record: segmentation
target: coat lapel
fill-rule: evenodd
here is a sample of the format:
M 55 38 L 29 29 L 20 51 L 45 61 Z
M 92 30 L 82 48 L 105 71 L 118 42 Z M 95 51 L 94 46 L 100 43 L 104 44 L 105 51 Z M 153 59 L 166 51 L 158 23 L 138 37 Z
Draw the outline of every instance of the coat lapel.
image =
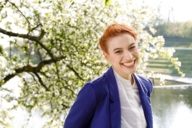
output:
M 140 98 L 143 109 L 147 124 L 147 128 L 151 128 L 152 127 L 151 124 L 152 120 L 152 116 L 150 115 L 152 115 L 151 106 L 150 106 L 151 104 L 149 100 L 149 97 L 147 95 L 148 90 L 147 90 L 146 86 L 138 76 L 134 74 L 134 76 L 136 83 L 138 87 L 139 93 Z
M 111 122 L 111 126 L 109 127 L 114 128 L 120 128 L 121 113 L 120 112 L 120 102 L 118 89 L 117 84 L 113 71 L 114 70 L 110 67 L 108 71 L 107 71 L 105 75 L 107 79 L 109 92 L 110 107 L 110 114 L 111 114 L 110 116 L 111 120 L 110 120 Z

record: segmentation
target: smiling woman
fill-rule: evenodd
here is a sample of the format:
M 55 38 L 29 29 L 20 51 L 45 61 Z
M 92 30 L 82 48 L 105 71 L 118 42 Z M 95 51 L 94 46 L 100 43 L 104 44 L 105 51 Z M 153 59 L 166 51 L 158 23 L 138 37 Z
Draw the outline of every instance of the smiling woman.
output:
M 4 47 L 6 43 L 8 47 L 3 50 L 5 54 L 1 54 L 7 61 L 6 67 L 0 71 L 0 83 L 7 82 L 17 76 L 21 78 L 22 82 L 20 87 L 21 91 L 18 98 L 13 98 L 13 102 L 18 106 L 22 106 L 22 109 L 34 109 L 41 110 L 42 114 L 41 118 L 49 118 L 45 123 L 47 127 L 57 127 L 61 126 L 61 121 L 60 116 L 64 115 L 77 92 L 84 82 L 93 78 L 104 70 L 106 66 L 98 53 L 99 51 L 96 45 L 97 40 L 101 33 L 105 25 L 117 20 L 115 19 L 120 17 L 121 22 L 134 26 L 137 30 L 140 36 L 142 43 L 141 51 L 145 57 L 142 61 L 142 70 L 136 69 L 143 73 L 148 62 L 147 61 L 152 52 L 155 57 L 158 54 L 168 55 L 162 49 L 163 42 L 162 38 L 152 36 L 149 32 L 143 29 L 148 26 L 153 32 L 152 21 L 152 17 L 151 12 L 142 7 L 136 7 L 137 3 L 141 4 L 143 0 L 126 0 L 128 3 L 122 3 L 123 7 L 115 0 L 110 0 L 116 2 L 105 8 L 100 0 L 91 1 L 87 0 L 63 0 L 52 1 L 38 0 L 4 0 L 0 5 L 0 20 L 1 18 L 0 42 Z M 122 77 L 120 73 L 116 73 L 111 66 L 108 72 L 100 79 L 106 81 L 100 85 L 90 82 L 82 90 L 79 94 L 77 100 L 82 100 L 81 95 L 85 101 L 80 103 L 85 104 L 76 110 L 77 116 L 81 111 L 90 111 L 87 101 L 87 96 L 90 104 L 99 103 L 102 105 L 110 105 L 110 108 L 106 106 L 101 109 L 92 108 L 97 115 L 90 115 L 93 120 L 101 114 L 108 111 L 102 111 L 106 108 L 113 113 L 113 109 L 117 110 L 120 115 L 118 95 L 122 93 L 118 92 L 116 77 L 121 83 L 127 83 L 125 87 L 129 87 L 133 90 L 131 92 L 136 96 L 135 103 L 142 101 L 142 105 L 145 115 L 151 115 L 146 113 L 150 112 L 148 102 L 149 97 L 151 90 L 151 85 L 148 79 L 139 76 L 134 72 L 130 80 L 124 79 L 129 77 Z M 127 49 L 123 48 L 123 61 L 119 63 L 127 71 L 133 72 L 132 66 L 137 67 L 136 58 L 132 53 L 137 49 L 136 45 L 130 45 L 126 43 L 137 43 L 136 39 L 131 42 L 127 42 L 127 39 L 133 39 L 131 34 L 127 36 L 119 43 L 125 44 Z M 98 94 L 102 93 L 96 101 L 95 99 L 96 93 L 90 94 L 100 88 Z M 138 108 L 136 114 L 143 113 L 142 109 Z M 114 114 L 109 121 L 113 121 L 115 117 L 121 118 Z M 154 49 L 143 50 L 152 45 Z M 15 90 L 16 86 L 16 82 L 11 85 Z M 158 50 L 159 48 L 162 52 L 153 52 Z M 135 119 L 146 119 L 136 117 Z M 141 90 L 139 95 L 137 90 Z M 151 119 L 146 117 L 147 121 Z M 146 125 L 151 124 L 148 121 Z M 89 89 L 88 93 L 84 93 Z M 1 116 L 3 120 L 5 116 Z M 7 86 L 2 84 L 0 86 Z M 104 100 L 99 101 L 100 98 Z M 140 1 L 136 3 L 134 1 Z M 106 113 L 109 115 L 112 113 Z M 117 37 L 119 38 L 121 34 Z
M 133 74 L 136 70 L 136 66 L 138 61 L 139 55 L 136 41 L 135 40 L 130 34 L 123 34 L 116 37 L 111 38 L 108 44 L 107 43 L 108 50 L 103 52 L 106 59 L 112 65 L 113 69 L 117 72 L 124 78 L 130 80 L 131 78 L 132 72 Z
M 104 35 L 101 37 L 100 42 L 99 42 L 104 55 L 106 59 L 112 66 L 114 70 L 124 78 L 130 80 L 131 80 L 131 75 L 136 71 L 136 67 L 138 63 L 139 58 L 139 54 L 137 46 L 136 37 L 136 32 L 132 29 L 123 25 L 112 24 L 107 30 L 106 30 Z M 130 82 L 133 83 L 133 81 Z
M 137 45 L 137 35 L 136 31 L 132 28 L 126 25 L 116 23 L 107 27 L 100 39 L 99 43 L 102 51 L 106 59 L 111 65 L 108 70 L 101 76 L 95 80 L 87 83 L 81 90 L 78 95 L 76 100 L 71 109 L 65 121 L 64 128 L 124 128 L 132 127 L 137 128 L 153 128 L 152 117 L 151 104 L 149 99 L 152 91 L 152 83 L 146 78 L 135 73 L 139 58 L 139 51 Z

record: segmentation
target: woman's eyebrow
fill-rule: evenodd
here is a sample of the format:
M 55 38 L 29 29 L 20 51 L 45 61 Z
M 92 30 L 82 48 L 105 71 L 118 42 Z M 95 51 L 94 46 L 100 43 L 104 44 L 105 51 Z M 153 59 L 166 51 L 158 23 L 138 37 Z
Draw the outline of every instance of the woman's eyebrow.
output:
M 133 44 L 132 42 L 129 46 L 135 45 L 134 41 Z
M 112 50 L 114 51 L 121 50 L 123 48 L 116 48 L 114 49 Z

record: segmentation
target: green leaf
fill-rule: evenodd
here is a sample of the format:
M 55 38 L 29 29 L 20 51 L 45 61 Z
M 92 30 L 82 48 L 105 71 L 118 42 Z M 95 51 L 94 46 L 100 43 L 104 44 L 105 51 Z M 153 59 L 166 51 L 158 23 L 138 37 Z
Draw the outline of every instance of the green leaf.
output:
M 111 0 L 104 0 L 105 5 L 108 6 L 111 4 Z

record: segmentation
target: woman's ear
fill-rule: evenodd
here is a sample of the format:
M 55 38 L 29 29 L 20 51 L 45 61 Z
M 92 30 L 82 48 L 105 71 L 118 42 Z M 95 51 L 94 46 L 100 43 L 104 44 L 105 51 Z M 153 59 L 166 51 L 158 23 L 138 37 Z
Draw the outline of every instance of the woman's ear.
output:
M 104 58 L 107 60 L 108 56 L 106 52 L 104 51 L 102 51 L 103 53 Z
M 105 59 L 109 64 L 110 62 L 109 54 L 107 52 L 103 51 L 103 55 Z

